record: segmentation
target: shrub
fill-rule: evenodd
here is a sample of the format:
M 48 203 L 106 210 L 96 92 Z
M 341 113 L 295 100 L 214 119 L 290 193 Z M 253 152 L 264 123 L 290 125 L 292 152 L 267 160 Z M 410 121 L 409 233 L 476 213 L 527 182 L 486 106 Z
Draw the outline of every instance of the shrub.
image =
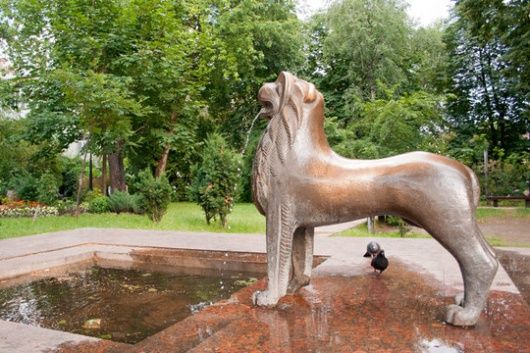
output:
M 400 217 L 396 216 L 387 215 L 384 219 L 385 219 L 385 223 L 386 223 L 391 226 L 396 226 L 399 228 L 399 232 L 401 237 L 405 237 L 407 233 L 411 231 L 409 224 Z
M 104 196 L 100 189 L 96 187 L 94 187 L 93 190 L 86 190 L 82 196 L 82 200 L 85 202 L 89 203 L 95 199 L 100 197 Z
M 81 169 L 82 162 L 80 158 L 75 158 L 73 159 L 64 157 L 60 159 L 61 163 L 61 170 L 62 182 L 59 188 L 60 194 L 64 197 L 74 197 L 77 192 L 79 180 L 79 176 Z
M 118 214 L 122 213 L 123 212 L 127 212 L 131 209 L 131 205 L 130 196 L 127 192 L 117 191 L 115 191 L 110 195 L 108 200 L 109 204 L 110 210 Z
M 59 187 L 58 183 L 56 179 L 52 174 L 46 173 L 41 176 L 38 183 L 37 188 L 37 201 L 50 205 L 57 201 L 59 197 Z
M 38 182 L 36 178 L 28 174 L 26 174 L 21 176 L 13 178 L 11 187 L 14 189 L 19 199 L 26 200 L 37 200 L 38 196 Z
M 143 196 L 140 194 L 131 194 L 129 195 L 130 201 L 130 208 L 129 212 L 132 212 L 138 214 L 142 214 L 146 213 Z
M 109 212 L 111 209 L 110 205 L 109 198 L 105 196 L 97 196 L 97 197 L 90 198 L 92 199 L 88 202 L 88 212 L 91 213 L 102 213 Z
M 143 213 L 142 200 L 141 195 L 131 195 L 126 192 L 116 191 L 110 195 L 108 199 L 109 205 L 110 210 L 119 214 L 123 212 Z
M 192 167 L 192 183 L 188 190 L 190 198 L 199 204 L 204 211 L 207 223 L 210 224 L 211 219 L 219 215 L 223 228 L 227 223 L 227 217 L 232 209 L 239 173 L 239 156 L 234 151 L 230 149 L 226 142 L 220 134 L 210 134 L 207 139 L 201 155 L 201 163 L 197 164 Z
M 139 173 L 139 179 L 136 185 L 138 192 L 141 196 L 141 204 L 150 219 L 155 222 L 159 223 L 166 212 L 172 196 L 172 188 L 165 174 L 155 179 L 149 170 L 145 170 Z
M 486 196 L 486 190 L 489 195 L 522 195 L 527 188 L 527 181 L 530 180 L 530 154 L 526 153 L 518 154 L 514 153 L 503 160 L 490 160 L 488 166 L 489 173 L 487 183 L 484 175 L 483 164 L 476 172 L 480 179 L 482 189 L 482 193 Z
M 67 214 L 73 214 L 76 208 L 76 204 L 73 200 L 65 199 L 63 200 L 58 200 L 53 203 L 53 206 L 57 208 L 58 212 L 60 215 Z

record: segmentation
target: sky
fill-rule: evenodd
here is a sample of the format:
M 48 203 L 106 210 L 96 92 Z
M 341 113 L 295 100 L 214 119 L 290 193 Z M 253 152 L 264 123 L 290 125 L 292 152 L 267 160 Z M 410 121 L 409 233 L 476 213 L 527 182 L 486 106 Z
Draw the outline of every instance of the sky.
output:
M 413 18 L 418 25 L 422 26 L 426 26 L 431 24 L 442 18 L 448 18 L 449 14 L 449 10 L 452 6 L 451 0 L 405 0 L 409 5 L 407 12 L 411 18 Z M 300 17 L 305 18 L 309 17 L 310 14 L 330 4 L 331 0 L 298 0 Z

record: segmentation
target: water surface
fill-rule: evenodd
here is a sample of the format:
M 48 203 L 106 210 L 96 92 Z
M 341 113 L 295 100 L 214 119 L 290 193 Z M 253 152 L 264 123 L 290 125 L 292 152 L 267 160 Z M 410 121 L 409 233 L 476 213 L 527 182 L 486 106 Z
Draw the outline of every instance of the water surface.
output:
M 129 343 L 135 343 L 185 318 L 203 307 L 219 300 L 229 298 L 231 294 L 252 282 L 255 275 L 238 272 L 219 272 L 215 275 L 202 275 L 181 273 L 147 272 L 132 270 L 123 270 L 94 267 L 85 271 L 41 280 L 9 288 L 0 289 L 0 319 L 119 341 Z

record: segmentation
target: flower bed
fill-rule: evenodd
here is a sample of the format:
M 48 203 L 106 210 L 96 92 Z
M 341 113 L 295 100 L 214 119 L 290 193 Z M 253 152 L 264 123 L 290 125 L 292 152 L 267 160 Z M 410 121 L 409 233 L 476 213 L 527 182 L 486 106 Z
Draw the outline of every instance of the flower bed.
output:
M 0 217 L 30 217 L 39 216 L 37 217 L 46 216 L 55 216 L 59 213 L 57 207 L 49 206 L 45 205 L 38 202 L 30 201 L 7 201 L 0 205 Z

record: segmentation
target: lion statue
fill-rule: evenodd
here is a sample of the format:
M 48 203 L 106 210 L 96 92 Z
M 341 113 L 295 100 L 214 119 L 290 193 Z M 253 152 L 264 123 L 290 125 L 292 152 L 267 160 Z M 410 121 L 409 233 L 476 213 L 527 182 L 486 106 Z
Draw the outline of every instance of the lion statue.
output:
M 253 168 L 252 187 L 254 203 L 259 211 L 266 216 L 266 231 L 268 288 L 264 291 L 253 293 L 254 304 L 261 306 L 274 306 L 282 296 L 294 292 L 309 282 L 312 268 L 314 228 L 318 226 L 340 223 L 371 216 L 386 214 L 399 216 L 424 228 L 455 257 L 460 266 L 464 282 L 464 295 L 457 305 L 448 306 L 445 319 L 448 323 L 459 326 L 470 326 L 476 323 L 483 308 L 498 265 L 494 252 L 485 240 L 476 222 L 475 212 L 479 201 L 479 187 L 477 178 L 471 169 L 456 161 L 442 156 L 423 152 L 414 152 L 378 160 L 353 160 L 344 158 L 333 152 L 329 145 L 323 129 L 324 115 L 324 98 L 315 86 L 283 71 L 274 83 L 265 83 L 259 90 L 258 98 L 263 107 L 261 114 L 270 120 L 257 148 Z

